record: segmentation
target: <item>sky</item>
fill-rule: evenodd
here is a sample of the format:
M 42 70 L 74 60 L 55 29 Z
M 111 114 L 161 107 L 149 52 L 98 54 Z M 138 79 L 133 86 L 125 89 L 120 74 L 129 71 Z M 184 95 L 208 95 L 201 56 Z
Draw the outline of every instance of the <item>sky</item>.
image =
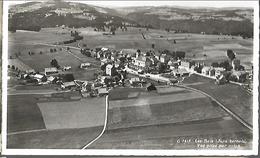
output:
M 122 1 L 124 0 L 119 1 L 115 1 L 103 0 L 104 1 L 96 0 L 97 1 L 91 0 L 72 0 L 74 2 L 78 2 L 95 5 L 97 6 L 112 7 L 120 7 L 139 6 L 175 6 L 194 7 L 213 7 L 217 8 L 230 7 L 252 7 L 256 4 L 249 1 L 202 1 L 184 1 L 186 0 L 180 1 L 140 1 L 134 0 L 136 1 Z M 23 0 L 16 1 L 12 0 L 9 0 L 9 3 L 14 4 L 18 4 L 27 2 L 29 1 Z M 69 1 L 71 1 L 70 0 L 66 0 Z

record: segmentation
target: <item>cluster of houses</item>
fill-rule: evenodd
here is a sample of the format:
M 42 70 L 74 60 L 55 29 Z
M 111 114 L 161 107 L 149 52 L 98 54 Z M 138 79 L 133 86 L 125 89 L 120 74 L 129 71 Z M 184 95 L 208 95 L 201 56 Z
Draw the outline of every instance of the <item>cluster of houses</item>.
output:
M 239 59 L 234 59 L 231 63 L 232 69 L 233 70 L 229 71 L 224 68 L 219 66 L 220 67 L 207 66 L 202 62 L 196 62 L 192 60 L 186 60 L 182 55 L 182 58 L 178 57 L 177 58 L 165 53 L 156 54 L 154 51 L 142 52 L 140 50 L 130 49 L 124 49 L 120 52 L 106 48 L 100 48 L 99 51 L 96 51 L 94 56 L 101 61 L 101 66 L 107 63 L 106 68 L 106 75 L 113 76 L 115 71 L 123 67 L 127 67 L 136 71 L 141 74 L 144 73 L 158 74 L 169 73 L 173 75 L 171 76 L 178 77 L 182 77 L 189 76 L 190 73 L 196 73 L 208 77 L 215 79 L 218 81 L 223 79 L 232 81 L 237 82 L 244 82 L 248 79 L 250 75 L 247 71 L 238 69 L 241 65 Z M 163 63 L 162 72 L 158 67 Z
M 54 67 L 44 69 L 44 73 L 28 72 L 21 75 L 21 78 L 27 81 L 27 83 L 49 84 L 51 83 L 60 85 L 61 89 L 79 90 L 83 96 L 87 97 L 90 96 L 101 96 L 107 94 L 112 87 L 119 86 L 125 86 L 125 81 L 129 81 L 131 86 L 142 86 L 148 83 L 144 79 L 137 77 L 127 79 L 127 69 L 131 69 L 135 74 L 144 76 L 155 75 L 172 79 L 179 79 L 188 76 L 192 73 L 196 73 L 211 78 L 216 79 L 217 83 L 224 83 L 228 80 L 238 82 L 245 82 L 249 75 L 247 71 L 239 70 L 240 65 L 240 61 L 237 59 L 232 60 L 232 70 L 228 72 L 225 68 L 221 67 L 206 66 L 204 63 L 196 62 L 184 58 L 185 54 L 182 54 L 182 58 L 172 56 L 164 52 L 157 54 L 153 51 L 141 52 L 140 50 L 130 49 L 124 49 L 120 51 L 114 50 L 107 48 L 96 48 L 95 50 L 91 50 L 91 57 L 93 57 L 100 61 L 100 67 L 101 71 L 97 74 L 95 80 L 91 81 L 83 81 L 75 80 L 72 73 L 65 71 L 71 69 L 71 66 L 65 66 L 62 70 Z M 82 69 L 86 69 L 90 67 L 91 63 L 82 63 L 79 67 Z

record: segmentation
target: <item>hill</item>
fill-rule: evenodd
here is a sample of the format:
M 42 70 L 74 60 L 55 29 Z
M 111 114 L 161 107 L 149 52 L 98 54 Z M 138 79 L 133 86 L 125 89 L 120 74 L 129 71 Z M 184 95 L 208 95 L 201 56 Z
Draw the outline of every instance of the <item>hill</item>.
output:
M 9 10 L 9 30 L 12 31 L 19 29 L 38 31 L 43 27 L 54 27 L 64 25 L 70 27 L 88 27 L 88 26 L 103 30 L 106 28 L 111 30 L 111 27 L 134 26 L 161 29 L 168 31 L 196 33 L 217 34 L 224 34 L 239 35 L 251 38 L 253 35 L 253 9 L 247 8 L 224 8 L 220 9 L 216 8 L 198 8 L 176 7 L 169 6 L 151 7 L 147 6 L 141 7 L 108 8 L 72 2 L 65 2 L 61 0 L 51 0 L 53 1 L 41 2 L 31 2 L 12 6 Z
M 65 2 L 60 0 L 56 1 L 38 2 L 33 2 L 22 4 L 17 5 L 10 7 L 9 12 L 9 31 L 15 31 L 19 29 L 24 30 L 39 31 L 43 27 L 53 27 L 65 25 L 65 26 L 78 28 L 79 27 L 86 27 L 90 26 L 99 29 L 104 29 L 105 27 L 110 30 L 110 27 L 117 27 L 121 26 L 126 23 L 133 25 L 137 25 L 134 21 L 128 20 L 118 16 L 116 11 L 112 9 L 94 6 L 89 5 L 80 3 L 69 2 Z
M 199 8 L 171 7 L 165 6 L 163 7 L 149 7 L 137 8 L 135 9 L 131 7 L 127 8 L 121 8 L 118 10 L 125 10 L 126 16 L 127 18 L 137 22 L 141 25 L 161 29 L 165 29 L 169 31 L 183 32 L 198 33 L 204 32 L 208 34 L 222 34 L 241 35 L 247 37 L 253 37 L 253 9 L 229 8 L 218 9 L 216 8 Z

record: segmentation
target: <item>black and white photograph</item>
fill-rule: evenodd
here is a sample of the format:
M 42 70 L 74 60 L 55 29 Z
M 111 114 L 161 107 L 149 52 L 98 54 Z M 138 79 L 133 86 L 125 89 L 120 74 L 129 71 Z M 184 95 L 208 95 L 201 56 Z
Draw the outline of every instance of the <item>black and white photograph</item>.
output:
M 3 1 L 2 78 L 2 153 L 16 155 L 117 155 L 167 155 L 253 155 L 258 153 L 258 118 L 259 16 L 259 6 L 258 1 L 137 1 L 37 0 L 27 0 L 13 1 Z

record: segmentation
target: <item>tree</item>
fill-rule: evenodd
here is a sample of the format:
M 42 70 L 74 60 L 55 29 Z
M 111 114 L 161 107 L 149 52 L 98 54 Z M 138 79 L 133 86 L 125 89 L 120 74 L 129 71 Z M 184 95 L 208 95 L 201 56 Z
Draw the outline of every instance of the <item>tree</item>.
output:
M 185 58 L 185 52 L 181 51 L 176 51 L 175 53 L 175 57 L 181 59 Z
M 220 67 L 224 67 L 222 68 L 226 69 L 226 71 L 230 71 L 232 68 L 232 67 L 227 60 L 225 61 L 220 63 L 219 66 Z
M 174 40 L 173 43 L 176 44 L 176 40 Z
M 152 44 L 152 49 L 156 48 L 155 47 L 155 44 Z
M 219 66 L 218 62 L 214 62 L 210 65 L 213 67 L 219 67 Z
M 159 62 L 161 63 L 158 63 L 158 69 L 159 73 L 161 73 L 165 72 L 166 68 L 167 70 L 167 65 L 163 63 Z
M 52 59 L 50 65 L 51 63 L 52 68 L 53 67 L 59 68 L 60 67 L 57 60 L 56 59 Z
M 232 51 L 234 50 L 228 49 L 227 51 L 227 55 L 230 60 L 233 61 L 236 57 L 234 52 Z

